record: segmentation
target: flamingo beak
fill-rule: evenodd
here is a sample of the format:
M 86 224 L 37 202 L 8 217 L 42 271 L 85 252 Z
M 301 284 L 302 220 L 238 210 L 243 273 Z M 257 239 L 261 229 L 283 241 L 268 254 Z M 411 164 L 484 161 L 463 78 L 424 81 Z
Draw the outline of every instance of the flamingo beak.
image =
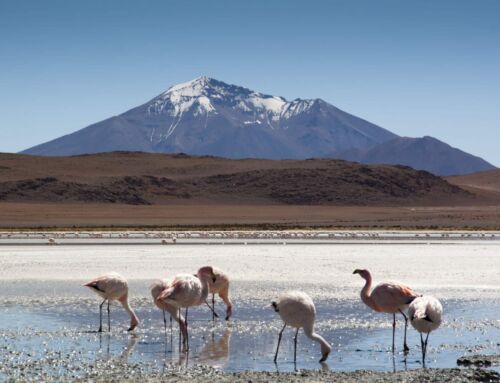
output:
M 359 269 L 355 269 L 353 272 L 353 274 L 359 274 L 360 272 L 360 270 Z
M 127 331 L 130 332 L 134 330 L 137 326 L 136 324 L 132 325 L 131 325 Z

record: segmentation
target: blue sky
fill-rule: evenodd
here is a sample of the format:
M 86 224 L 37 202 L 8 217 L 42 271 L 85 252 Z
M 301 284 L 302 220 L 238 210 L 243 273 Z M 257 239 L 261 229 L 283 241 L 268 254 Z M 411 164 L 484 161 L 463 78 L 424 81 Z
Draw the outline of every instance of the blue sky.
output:
M 172 85 L 202 75 L 291 99 L 319 97 L 346 111 L 380 125 L 400 135 L 413 136 L 431 135 L 500 166 L 500 1 L 492 0 L 471 1 L 406 0 L 284 1 L 267 0 L 239 1 L 206 1 L 48 0 L 44 1 L 0 0 L 0 151 L 14 152 L 74 131 L 143 103 Z

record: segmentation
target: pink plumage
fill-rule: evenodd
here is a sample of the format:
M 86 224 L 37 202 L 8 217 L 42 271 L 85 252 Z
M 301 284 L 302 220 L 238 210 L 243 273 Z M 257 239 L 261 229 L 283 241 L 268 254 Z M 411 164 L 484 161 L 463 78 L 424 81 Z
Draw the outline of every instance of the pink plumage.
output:
M 407 311 L 409 305 L 418 295 L 413 292 L 411 288 L 403 284 L 395 282 L 386 282 L 378 284 L 375 288 L 371 289 L 372 279 L 370 272 L 364 269 L 356 269 L 352 274 L 359 274 L 366 282 L 360 293 L 361 299 L 364 303 L 375 311 L 380 312 L 393 314 L 393 336 L 392 349 L 394 353 L 395 346 L 394 343 L 396 322 L 395 321 L 395 314 L 399 313 L 403 315 L 405 321 L 404 342 L 404 352 L 409 351 L 406 340 L 407 328 L 407 317 L 404 312 Z
M 322 355 L 320 362 L 325 361 L 331 351 L 331 347 L 326 340 L 314 331 L 314 325 L 316 313 L 315 305 L 310 297 L 306 293 L 298 291 L 293 291 L 282 294 L 277 301 L 272 302 L 272 306 L 284 322 L 284 328 L 279 332 L 278 344 L 274 360 L 276 362 L 282 335 L 285 328 L 288 325 L 297 329 L 294 341 L 294 361 L 296 361 L 297 337 L 299 329 L 303 327 L 305 335 L 314 341 L 320 343 Z
M 82 285 L 84 286 L 92 288 L 94 292 L 101 296 L 104 300 L 100 305 L 100 326 L 98 331 L 102 332 L 102 306 L 107 300 L 108 304 L 108 330 L 110 330 L 110 301 L 119 301 L 130 316 L 131 322 L 128 331 L 132 331 L 139 323 L 139 319 L 129 304 L 128 299 L 128 283 L 126 279 L 118 273 L 111 272 L 98 277 Z
M 214 281 L 215 277 L 212 267 L 206 266 L 199 269 L 196 276 L 189 274 L 180 274 L 175 276 L 171 284 L 159 294 L 156 300 L 160 304 L 164 303 L 177 309 L 186 308 L 186 314 L 184 319 L 185 329 L 185 336 L 183 340 L 186 351 L 188 348 L 187 315 L 187 309 L 193 306 L 197 306 L 205 303 L 208 293 L 209 288 L 208 286 L 209 280 Z
M 229 296 L 229 292 L 230 280 L 227 274 L 218 268 L 213 267 L 214 277 L 215 275 L 215 281 L 209 280 L 209 293 L 212 294 L 212 311 L 215 316 L 215 294 L 218 294 L 219 296 L 224 302 L 226 306 L 226 320 L 229 320 L 232 315 L 233 306 Z
M 150 287 L 152 297 L 155 304 L 159 309 L 163 311 L 164 327 L 166 332 L 166 319 L 165 312 L 168 312 L 170 316 L 170 322 L 174 318 L 178 323 L 183 337 L 187 336 L 187 331 L 184 318 L 181 314 L 179 308 L 173 305 L 169 304 L 162 300 L 159 300 L 158 297 L 165 291 L 171 288 L 171 283 L 167 279 L 163 279 L 154 281 Z

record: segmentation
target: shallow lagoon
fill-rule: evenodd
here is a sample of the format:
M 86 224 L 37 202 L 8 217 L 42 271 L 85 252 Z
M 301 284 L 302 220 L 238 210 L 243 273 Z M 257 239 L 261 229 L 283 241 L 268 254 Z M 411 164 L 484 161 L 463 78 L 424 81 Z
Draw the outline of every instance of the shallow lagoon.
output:
M 128 363 L 131 369 L 157 371 L 179 369 L 201 364 L 228 371 L 252 370 L 285 371 L 326 368 L 347 371 L 365 369 L 393 371 L 421 367 L 418 333 L 409 328 L 410 354 L 406 357 L 398 352 L 393 359 L 391 352 L 391 316 L 372 312 L 357 299 L 363 281 L 351 271 L 358 267 L 371 269 L 375 280 L 398 279 L 412 286 L 416 291 L 435 295 L 443 301 L 445 320 L 441 328 L 430 336 L 427 367 L 454 367 L 459 356 L 472 353 L 498 354 L 500 334 L 500 264 L 499 245 L 478 243 L 463 245 L 309 245 L 186 246 L 25 246 L 0 248 L 1 283 L 0 308 L 0 376 L 13 377 L 60 374 L 71 376 L 84 376 L 104 363 L 106 367 Z M 231 293 L 235 305 L 234 318 L 229 323 L 221 320 L 212 321 L 208 307 L 190 309 L 190 353 L 178 353 L 178 327 L 164 334 L 162 313 L 153 306 L 147 288 L 156 277 L 169 277 L 179 272 L 192 271 L 203 264 L 213 264 L 225 269 L 233 278 Z M 296 367 L 293 363 L 293 330 L 285 332 L 277 366 L 272 361 L 281 322 L 268 304 L 276 295 L 287 289 L 302 289 L 312 295 L 317 307 L 317 329 L 334 347 L 326 365 L 319 365 L 319 346 L 300 333 Z M 99 299 L 90 291 L 80 286 L 80 282 L 112 269 L 130 278 L 131 301 L 143 323 L 133 335 L 126 333 L 128 318 L 118 305 L 112 305 L 112 333 L 96 334 Z M 397 345 L 401 351 L 403 321 L 399 320 Z M 222 314 L 225 307 L 219 302 L 216 310 Z

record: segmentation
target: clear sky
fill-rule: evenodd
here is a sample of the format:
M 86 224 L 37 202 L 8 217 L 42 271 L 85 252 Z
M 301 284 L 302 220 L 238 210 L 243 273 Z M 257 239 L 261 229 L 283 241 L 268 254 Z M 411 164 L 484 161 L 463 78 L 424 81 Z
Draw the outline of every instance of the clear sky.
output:
M 0 151 L 15 152 L 77 130 L 90 124 L 123 112 L 152 98 L 171 85 L 204 75 L 266 93 L 290 98 L 321 98 L 344 110 L 405 136 L 431 135 L 500 166 L 500 1 L 494 0 L 380 0 L 304 1 L 281 0 L 176 1 L 82 0 L 0 0 Z

